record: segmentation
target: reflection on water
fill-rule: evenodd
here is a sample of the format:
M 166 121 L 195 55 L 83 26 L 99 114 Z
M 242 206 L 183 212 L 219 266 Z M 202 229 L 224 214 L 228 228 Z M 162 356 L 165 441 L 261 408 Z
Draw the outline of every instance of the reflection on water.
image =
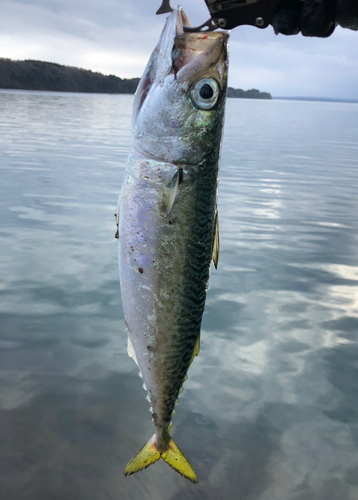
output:
M 221 247 L 219 270 L 212 273 L 203 325 L 201 354 L 192 365 L 174 422 L 173 433 L 198 474 L 200 483 L 194 487 L 161 463 L 126 480 L 121 474 L 126 463 L 154 432 L 135 363 L 126 355 L 126 338 L 119 292 L 114 221 L 113 213 L 128 153 L 132 96 L 117 96 L 4 91 L 0 93 L 1 250 L 0 273 L 0 497 L 9 500 L 183 499 L 302 500 L 357 500 L 358 485 L 358 104 L 229 100 L 224 139 L 219 199 Z

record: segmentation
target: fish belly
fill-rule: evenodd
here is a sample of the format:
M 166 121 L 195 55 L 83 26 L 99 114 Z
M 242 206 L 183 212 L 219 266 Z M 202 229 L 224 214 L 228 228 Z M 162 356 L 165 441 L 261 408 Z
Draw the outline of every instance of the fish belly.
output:
M 146 158 L 133 151 L 129 158 L 119 204 L 119 259 L 121 288 L 125 319 L 133 356 L 138 364 L 151 403 L 155 425 L 160 429 L 168 429 L 173 409 L 188 370 L 199 335 L 209 277 L 214 235 L 217 199 L 218 168 L 216 164 L 204 163 L 197 166 L 179 166 Z

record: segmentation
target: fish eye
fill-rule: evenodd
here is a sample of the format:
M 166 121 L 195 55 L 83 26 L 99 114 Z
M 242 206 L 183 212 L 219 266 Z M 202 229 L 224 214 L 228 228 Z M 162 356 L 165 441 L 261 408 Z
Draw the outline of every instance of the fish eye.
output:
M 210 78 L 205 78 L 198 81 L 195 85 L 191 92 L 191 97 L 194 104 L 199 108 L 204 110 L 208 110 L 212 109 L 215 105 L 218 99 L 219 95 L 219 87 L 217 83 L 214 79 Z

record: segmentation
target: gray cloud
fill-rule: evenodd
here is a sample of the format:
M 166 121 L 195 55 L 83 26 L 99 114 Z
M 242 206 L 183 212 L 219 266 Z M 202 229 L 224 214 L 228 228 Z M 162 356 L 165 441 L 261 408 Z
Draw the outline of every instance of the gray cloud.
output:
M 160 2 L 151 1 L 107 0 L 100 3 L 96 0 L 22 0 L 21 2 L 11 1 L 3 2 L 0 23 L 0 38 L 1 56 L 16 59 L 37 59 L 82 67 L 107 74 L 111 73 L 123 77 L 140 76 L 148 58 L 157 41 L 164 22 L 164 16 L 154 16 Z M 339 28 L 329 39 L 304 38 L 300 35 L 291 37 L 275 36 L 272 29 L 261 30 L 244 26 L 231 31 L 229 85 L 246 89 L 253 87 L 268 91 L 277 96 L 319 96 L 358 99 L 358 33 Z M 209 18 L 204 0 L 195 0 L 183 6 L 194 24 L 198 24 Z

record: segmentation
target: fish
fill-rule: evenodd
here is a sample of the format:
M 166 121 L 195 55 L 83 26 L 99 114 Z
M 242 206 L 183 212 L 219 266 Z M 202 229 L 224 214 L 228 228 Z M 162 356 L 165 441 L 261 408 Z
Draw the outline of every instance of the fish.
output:
M 116 213 L 121 292 L 126 328 L 128 332 L 128 353 L 138 365 L 148 399 L 156 432 L 125 468 L 124 475 L 129 476 L 151 465 L 161 458 L 176 471 L 194 483 L 198 482 L 197 475 L 187 459 L 170 435 L 173 414 L 190 365 L 199 351 L 201 322 L 204 310 L 210 273 L 211 261 L 217 266 L 219 255 L 219 236 L 217 207 L 219 168 L 227 88 L 228 66 L 228 32 L 184 33 L 183 25 L 190 26 L 190 20 L 179 5 L 168 17 L 158 43 L 149 60 L 136 92 L 133 105 L 131 147 Z

